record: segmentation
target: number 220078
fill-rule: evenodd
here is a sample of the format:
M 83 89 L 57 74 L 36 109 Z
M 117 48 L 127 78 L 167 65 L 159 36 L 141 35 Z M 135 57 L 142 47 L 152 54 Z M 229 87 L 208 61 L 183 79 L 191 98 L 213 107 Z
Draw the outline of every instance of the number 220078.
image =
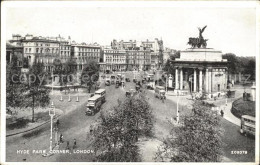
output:
M 231 154 L 247 154 L 247 151 L 231 151 Z

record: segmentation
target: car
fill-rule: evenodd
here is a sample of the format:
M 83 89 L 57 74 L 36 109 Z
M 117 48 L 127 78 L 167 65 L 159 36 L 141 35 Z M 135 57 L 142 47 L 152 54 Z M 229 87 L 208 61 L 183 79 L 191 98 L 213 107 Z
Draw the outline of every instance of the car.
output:
M 126 97 L 128 96 L 132 96 L 131 95 L 130 91 L 126 91 L 126 95 L 125 93 Z
M 155 89 L 155 93 L 154 94 L 155 98 L 158 98 L 162 100 L 162 99 L 166 99 L 165 92 L 166 94 L 165 90 L 165 87 L 161 86 L 156 86 Z
M 108 79 L 105 83 L 106 86 L 110 86 L 110 81 Z
M 116 82 L 115 88 L 119 88 L 119 84 L 117 83 Z
M 141 87 L 139 86 L 141 85 L 136 85 L 135 87 L 137 92 L 138 91 L 139 91 Z
M 131 89 L 127 91 L 126 92 L 126 97 L 131 96 L 133 96 L 138 93 L 137 92 L 135 89 Z
M 140 86 L 141 88 L 142 86 L 140 81 L 137 81 L 136 84 Z

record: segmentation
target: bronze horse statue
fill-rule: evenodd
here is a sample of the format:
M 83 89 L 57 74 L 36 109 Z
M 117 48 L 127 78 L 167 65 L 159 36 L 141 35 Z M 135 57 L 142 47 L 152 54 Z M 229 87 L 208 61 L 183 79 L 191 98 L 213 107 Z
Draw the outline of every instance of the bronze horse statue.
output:
M 199 30 L 199 37 L 197 38 L 191 38 L 190 36 L 189 41 L 187 44 L 191 45 L 192 48 L 198 47 L 196 48 L 202 48 L 200 47 L 206 48 L 208 39 L 204 39 L 202 35 L 202 34 L 207 26 L 205 26 L 201 29 L 202 28 L 198 28 Z

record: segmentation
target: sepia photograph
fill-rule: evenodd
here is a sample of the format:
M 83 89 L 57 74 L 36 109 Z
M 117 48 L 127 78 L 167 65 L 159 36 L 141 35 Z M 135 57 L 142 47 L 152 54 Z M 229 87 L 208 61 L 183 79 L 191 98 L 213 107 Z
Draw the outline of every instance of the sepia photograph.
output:
M 107 1 L 73 2 L 29 1 L 25 2 L 13 1 L 4 1 L 1 6 L 1 164 L 55 163 L 62 162 L 69 164 L 80 162 L 94 163 L 109 162 L 124 162 L 156 164 L 189 162 L 212 163 L 259 164 L 259 3 L 255 1 L 243 2 L 212 2 L 142 1 Z

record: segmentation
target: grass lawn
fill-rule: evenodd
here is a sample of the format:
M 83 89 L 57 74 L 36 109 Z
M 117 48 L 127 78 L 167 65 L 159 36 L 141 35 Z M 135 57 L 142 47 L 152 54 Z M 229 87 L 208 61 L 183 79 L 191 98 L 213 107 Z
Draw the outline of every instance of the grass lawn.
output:
M 234 101 L 232 107 L 232 111 L 231 109 L 232 114 L 239 118 L 241 118 L 242 115 L 248 115 L 256 117 L 255 116 L 255 102 L 251 101 L 243 101 L 243 98 L 239 98 L 238 100 Z
M 240 127 L 222 118 L 221 120 L 221 124 L 224 130 L 224 134 L 222 138 L 222 139 L 225 144 L 223 148 L 224 154 L 224 156 L 230 159 L 235 162 L 254 162 L 255 160 L 255 139 L 252 137 L 246 136 L 248 137 L 243 136 L 239 131 Z M 247 154 L 232 154 L 232 151 L 247 151 Z

